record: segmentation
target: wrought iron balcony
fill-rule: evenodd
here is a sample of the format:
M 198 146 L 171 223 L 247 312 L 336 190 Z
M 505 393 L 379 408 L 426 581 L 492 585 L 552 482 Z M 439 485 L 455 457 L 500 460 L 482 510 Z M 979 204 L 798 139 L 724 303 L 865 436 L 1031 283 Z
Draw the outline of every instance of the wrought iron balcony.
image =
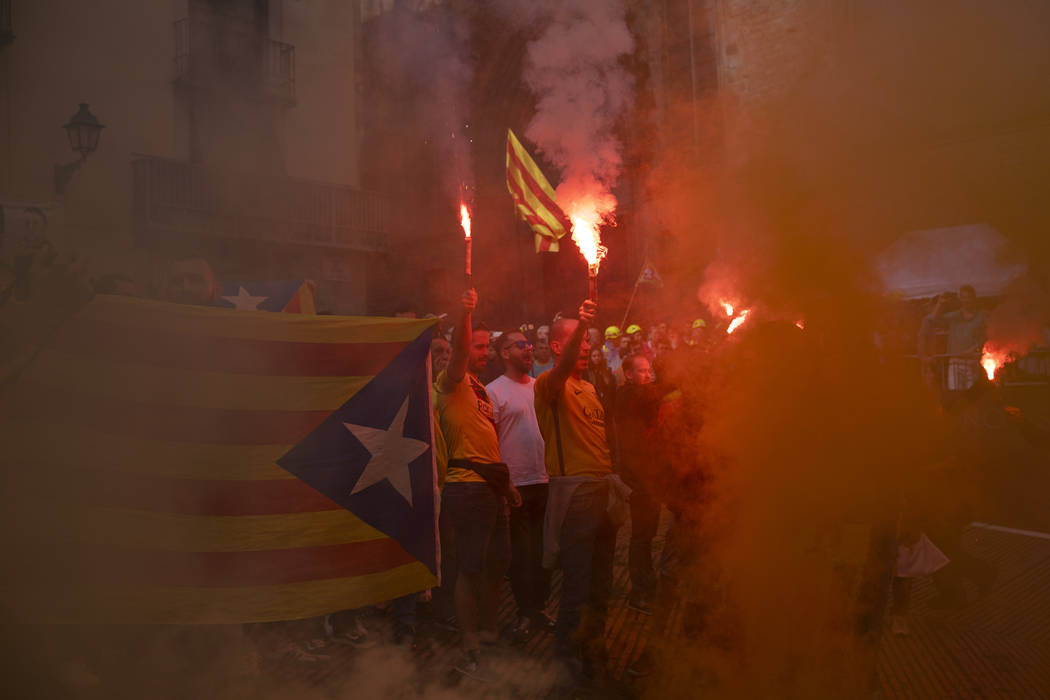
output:
M 389 205 L 385 196 L 344 186 L 282 177 L 233 174 L 189 163 L 139 155 L 133 161 L 135 219 L 140 243 L 148 247 L 163 246 L 164 241 L 189 236 L 205 236 L 335 248 L 377 253 L 388 252 Z
M 295 47 L 210 16 L 192 16 L 175 22 L 175 80 L 177 84 L 196 89 L 215 89 L 252 96 L 276 99 L 290 106 L 295 104 Z
M 6 46 L 12 42 L 14 38 L 12 22 L 12 0 L 0 0 L 0 47 Z

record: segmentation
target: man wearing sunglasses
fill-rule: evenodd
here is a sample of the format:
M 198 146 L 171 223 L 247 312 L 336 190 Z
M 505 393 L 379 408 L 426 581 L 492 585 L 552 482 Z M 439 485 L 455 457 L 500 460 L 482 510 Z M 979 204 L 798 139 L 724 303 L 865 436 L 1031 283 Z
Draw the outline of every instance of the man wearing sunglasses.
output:
M 511 585 L 518 610 L 518 621 L 512 632 L 516 641 L 523 642 L 537 629 L 552 630 L 555 622 L 544 612 L 550 590 L 550 572 L 542 567 L 543 523 L 547 500 L 548 477 L 544 460 L 544 442 L 539 430 L 534 403 L 534 380 L 529 371 L 533 365 L 533 345 L 521 331 L 514 330 L 501 335 L 497 348 L 504 367 L 504 373 L 486 386 L 493 408 L 502 459 L 508 466 L 512 483 L 521 495 L 522 505 L 510 512 L 511 563 L 510 568 Z

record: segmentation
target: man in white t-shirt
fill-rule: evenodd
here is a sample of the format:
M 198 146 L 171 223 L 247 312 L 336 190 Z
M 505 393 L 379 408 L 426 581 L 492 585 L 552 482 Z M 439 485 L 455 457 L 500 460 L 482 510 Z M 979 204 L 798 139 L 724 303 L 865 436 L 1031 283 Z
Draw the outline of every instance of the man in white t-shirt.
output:
M 548 479 L 544 458 L 544 442 L 539 429 L 534 406 L 534 379 L 529 372 L 533 364 L 533 347 L 522 332 L 515 330 L 502 334 L 498 348 L 504 367 L 504 374 L 488 384 L 486 388 L 492 403 L 502 459 L 508 466 L 512 483 L 517 487 L 522 499 L 522 506 L 510 512 L 511 550 L 510 576 L 512 589 L 518 608 L 519 620 L 511 633 L 522 642 L 536 629 L 553 630 L 553 622 L 544 611 L 550 591 L 550 572 L 542 567 L 543 537 L 543 523 L 547 500 Z

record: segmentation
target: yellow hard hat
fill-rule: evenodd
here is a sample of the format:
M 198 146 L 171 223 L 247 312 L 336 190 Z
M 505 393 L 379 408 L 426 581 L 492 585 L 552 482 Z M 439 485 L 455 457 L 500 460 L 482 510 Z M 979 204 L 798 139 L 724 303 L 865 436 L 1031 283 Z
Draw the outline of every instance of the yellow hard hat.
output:
M 632 324 L 627 327 L 626 332 L 627 335 L 632 335 L 638 333 L 642 331 L 641 327 L 637 324 Z
M 619 327 L 615 326 L 610 326 L 605 329 L 604 335 L 606 339 L 613 339 L 617 338 L 621 335 L 621 331 Z
M 706 328 L 706 322 L 703 318 L 698 318 L 693 321 L 691 327 L 693 329 L 702 328 Z

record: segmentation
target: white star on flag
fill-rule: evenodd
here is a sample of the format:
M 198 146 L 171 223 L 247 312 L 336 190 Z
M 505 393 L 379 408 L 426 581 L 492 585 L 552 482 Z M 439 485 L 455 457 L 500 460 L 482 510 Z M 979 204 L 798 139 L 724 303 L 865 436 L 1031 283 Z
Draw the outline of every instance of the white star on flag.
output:
M 241 285 L 236 296 L 223 296 L 222 298 L 232 304 L 238 310 L 258 310 L 258 305 L 270 298 L 267 296 L 251 296 L 247 290 Z
M 385 479 L 405 498 L 409 505 L 413 506 L 409 468 L 412 461 L 424 453 L 429 446 L 426 442 L 404 436 L 404 425 L 407 414 L 409 400 L 407 396 L 387 430 L 346 423 L 343 424 L 362 444 L 372 456 L 351 492 L 351 496 Z

